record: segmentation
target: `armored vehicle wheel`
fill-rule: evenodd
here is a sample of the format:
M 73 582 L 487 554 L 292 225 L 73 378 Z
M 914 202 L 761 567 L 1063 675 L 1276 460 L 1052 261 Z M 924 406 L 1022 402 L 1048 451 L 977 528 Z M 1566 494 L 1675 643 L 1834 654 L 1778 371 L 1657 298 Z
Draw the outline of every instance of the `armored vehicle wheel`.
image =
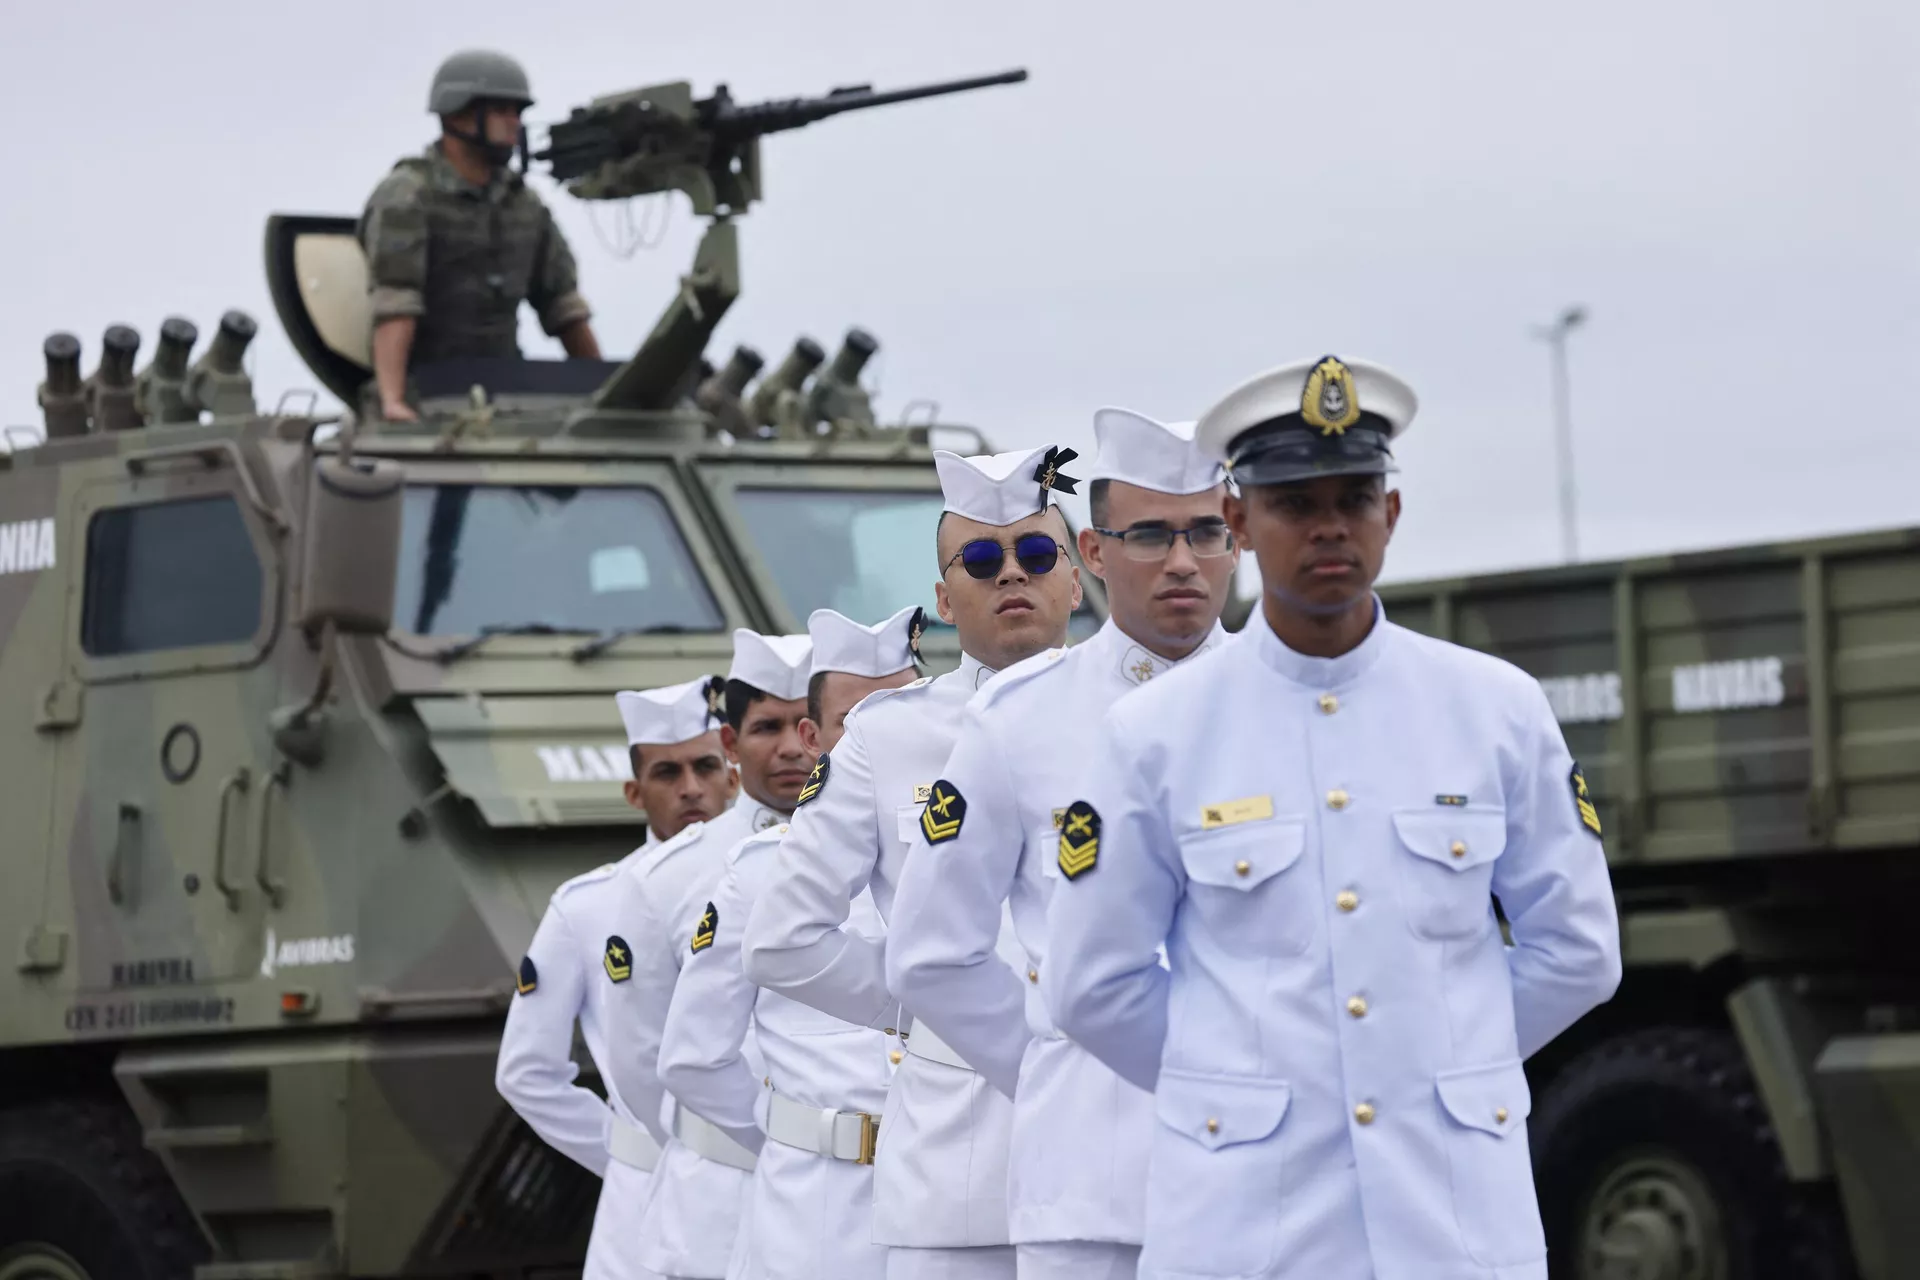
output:
M 1848 1280 L 1854 1273 L 1836 1211 L 1817 1189 L 1791 1184 L 1738 1043 L 1728 1033 L 1671 1027 L 1640 1032 L 1601 1044 L 1568 1065 L 1549 1086 L 1529 1125 L 1538 1192 L 1554 1280 Z
M 63 1100 L 0 1111 L 0 1280 L 188 1280 L 195 1262 L 205 1257 L 201 1237 L 157 1160 L 142 1147 L 138 1126 L 122 1106 L 103 1101 Z

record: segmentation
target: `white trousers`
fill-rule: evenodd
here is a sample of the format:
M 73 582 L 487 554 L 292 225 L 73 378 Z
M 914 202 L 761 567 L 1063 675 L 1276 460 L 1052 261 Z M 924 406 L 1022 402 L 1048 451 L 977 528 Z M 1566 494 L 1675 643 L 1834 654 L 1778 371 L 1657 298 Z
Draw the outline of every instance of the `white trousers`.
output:
M 1017 1246 L 1017 1280 L 1136 1280 L 1141 1246 L 1111 1242 L 1074 1241 L 1024 1243 Z
M 637 1258 L 639 1242 L 635 1228 L 646 1199 L 651 1174 L 628 1166 L 616 1160 L 610 1160 L 605 1173 L 586 1256 L 582 1280 L 668 1280 L 642 1264 Z
M 998 1245 L 961 1248 L 917 1248 L 894 1246 L 888 1250 L 886 1280 L 1016 1280 L 1016 1259 L 1014 1245 Z

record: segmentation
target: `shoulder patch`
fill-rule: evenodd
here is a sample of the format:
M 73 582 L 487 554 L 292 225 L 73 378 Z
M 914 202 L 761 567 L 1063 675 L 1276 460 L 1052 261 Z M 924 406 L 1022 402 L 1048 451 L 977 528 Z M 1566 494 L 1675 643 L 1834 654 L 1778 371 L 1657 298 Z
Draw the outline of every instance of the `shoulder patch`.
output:
M 697 923 L 690 944 L 690 951 L 696 954 L 713 944 L 718 923 L 717 910 L 713 902 L 709 901 Z
M 606 940 L 603 957 L 603 966 L 610 980 L 616 984 L 627 981 L 631 975 L 631 952 L 624 940 L 617 935 L 611 935 Z
M 960 832 L 966 811 L 967 804 L 960 792 L 948 780 L 940 779 L 933 782 L 921 819 L 922 832 L 930 844 L 937 844 L 956 838 Z
M 795 808 L 803 806 L 815 798 L 826 785 L 830 769 L 830 753 L 823 753 L 819 757 L 807 780 L 796 797 Z
M 516 989 L 518 996 L 524 996 L 530 994 L 536 989 L 538 980 L 537 969 L 530 955 L 524 955 L 520 963 L 517 976 Z
M 1578 761 L 1573 764 L 1569 779 L 1578 818 L 1581 824 L 1597 837 L 1602 837 L 1602 826 Z
M 1058 846 L 1058 864 L 1062 874 L 1069 881 L 1093 870 L 1097 864 L 1101 820 L 1096 810 L 1085 800 L 1076 800 L 1063 811 Z

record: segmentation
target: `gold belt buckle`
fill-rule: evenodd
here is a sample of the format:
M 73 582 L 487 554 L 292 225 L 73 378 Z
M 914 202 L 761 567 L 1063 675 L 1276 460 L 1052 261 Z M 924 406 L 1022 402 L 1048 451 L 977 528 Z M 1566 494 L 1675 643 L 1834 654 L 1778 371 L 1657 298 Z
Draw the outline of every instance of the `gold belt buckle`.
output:
M 861 1165 L 874 1165 L 879 1119 L 869 1113 L 856 1113 L 860 1121 L 860 1144 L 855 1163 Z

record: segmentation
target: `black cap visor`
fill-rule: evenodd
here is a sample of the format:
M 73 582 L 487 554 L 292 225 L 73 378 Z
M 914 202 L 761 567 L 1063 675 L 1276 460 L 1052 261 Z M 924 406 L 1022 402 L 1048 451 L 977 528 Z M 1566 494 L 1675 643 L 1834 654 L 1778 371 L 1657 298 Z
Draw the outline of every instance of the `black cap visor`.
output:
M 1316 429 L 1285 428 L 1263 431 L 1257 427 L 1233 442 L 1230 476 L 1241 486 L 1295 483 L 1325 477 L 1349 475 L 1386 474 L 1394 471 L 1387 433 L 1361 426 L 1333 435 L 1324 435 Z

